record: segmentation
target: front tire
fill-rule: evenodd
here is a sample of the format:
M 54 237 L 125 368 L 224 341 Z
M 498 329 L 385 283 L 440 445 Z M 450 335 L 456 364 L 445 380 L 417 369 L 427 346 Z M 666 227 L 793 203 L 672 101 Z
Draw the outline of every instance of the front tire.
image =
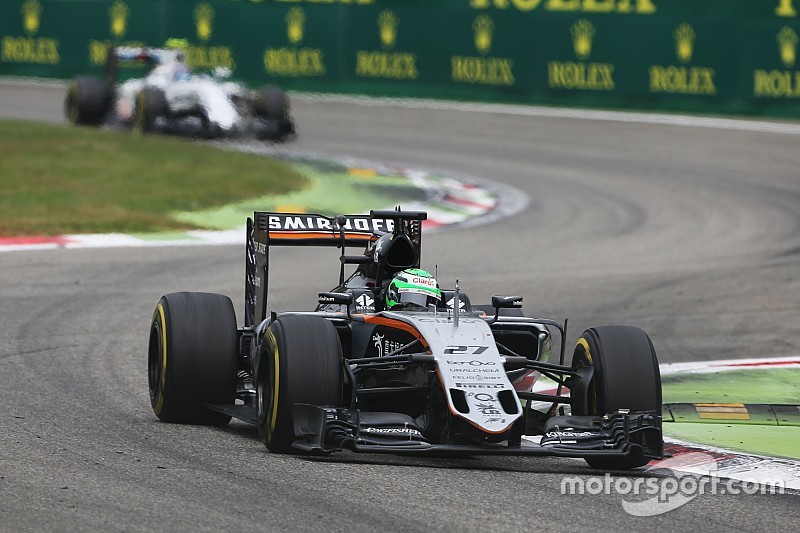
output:
M 158 117 L 165 116 L 168 112 L 168 105 L 165 94 L 162 90 L 154 87 L 144 87 L 137 95 L 135 103 L 134 116 L 134 129 L 141 134 L 149 134 L 158 132 L 157 121 Z
M 291 108 L 288 96 L 280 87 L 272 85 L 265 85 L 259 89 L 253 101 L 253 109 L 255 114 L 261 121 L 257 128 L 257 137 L 261 140 L 269 140 L 280 142 L 292 138 L 295 134 L 295 128 L 291 113 Z
M 151 404 L 157 417 L 165 422 L 211 425 L 226 425 L 231 417 L 208 409 L 207 404 L 234 404 L 238 361 L 236 317 L 231 301 L 227 296 L 215 294 L 182 292 L 163 295 L 156 307 L 151 325 L 148 355 L 148 370 Z
M 64 103 L 65 114 L 70 123 L 75 125 L 98 126 L 103 123 L 111 108 L 113 101 L 113 91 L 108 83 L 97 78 L 86 76 L 81 76 L 71 81 Z
M 342 392 L 342 355 L 341 342 L 335 328 L 329 321 L 319 317 L 299 315 L 289 315 L 278 318 L 271 324 L 262 341 L 256 384 L 259 434 L 262 441 L 271 452 L 286 453 L 292 451 L 292 443 L 296 440 L 293 421 L 293 405 L 301 403 L 323 406 L 336 406 L 340 404 Z
M 652 411 L 660 415 L 662 407 L 661 380 L 656 353 L 649 336 L 641 329 L 629 326 L 606 326 L 586 330 L 578 341 L 573 357 L 572 368 L 593 367 L 594 375 L 589 385 L 586 405 L 572 405 L 574 415 L 603 416 L 624 408 L 633 411 Z M 644 466 L 650 460 L 640 455 L 616 458 L 586 458 L 587 462 L 591 467 L 601 469 L 628 469 Z

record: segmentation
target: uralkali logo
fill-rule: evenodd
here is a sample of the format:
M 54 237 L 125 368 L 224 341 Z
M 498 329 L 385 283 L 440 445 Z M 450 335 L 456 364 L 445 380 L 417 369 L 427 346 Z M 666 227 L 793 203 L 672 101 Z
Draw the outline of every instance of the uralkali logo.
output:
M 640 477 L 627 477 L 607 473 L 603 476 L 571 476 L 561 479 L 561 495 L 617 495 L 624 496 L 620 506 L 630 515 L 641 517 L 649 517 L 664 514 L 681 507 L 701 495 L 780 494 L 785 493 L 785 483 L 782 479 L 764 480 L 745 480 L 723 479 L 718 476 L 718 462 L 712 454 L 703 452 L 690 452 L 672 457 L 655 463 L 642 472 L 648 475 Z

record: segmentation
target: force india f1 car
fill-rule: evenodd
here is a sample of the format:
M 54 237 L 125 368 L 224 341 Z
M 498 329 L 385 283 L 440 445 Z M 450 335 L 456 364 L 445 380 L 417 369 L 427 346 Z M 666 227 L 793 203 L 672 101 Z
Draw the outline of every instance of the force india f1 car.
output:
M 229 72 L 218 68 L 214 76 L 206 74 L 192 74 L 184 60 L 184 51 L 180 49 L 113 47 L 109 49 L 106 68 L 108 80 L 87 76 L 77 77 L 70 83 L 65 101 L 65 114 L 72 124 L 97 126 L 108 124 L 125 129 L 133 129 L 143 133 L 165 133 L 205 138 L 251 136 L 259 139 L 279 142 L 292 139 L 295 133 L 288 98 L 278 86 L 267 85 L 254 92 L 241 84 L 225 79 Z M 152 69 L 145 78 L 132 79 L 116 84 L 118 62 L 144 62 Z
M 474 305 L 456 283 L 452 290 L 442 290 L 439 302 L 426 308 L 386 309 L 385 287 L 397 272 L 420 267 L 422 212 L 372 211 L 369 216 L 324 217 L 317 215 L 256 212 L 247 229 L 244 327 L 238 327 L 231 300 L 224 295 L 182 292 L 164 295 L 156 306 L 150 330 L 148 361 L 150 398 L 156 416 L 166 422 L 225 425 L 234 417 L 257 426 L 261 440 L 272 452 L 335 452 L 343 449 L 374 453 L 434 453 L 544 455 L 584 458 L 591 467 L 607 469 L 635 468 L 663 455 L 660 376 L 654 347 L 643 330 L 623 325 L 587 329 L 577 342 L 571 365 L 564 365 L 566 322 L 522 316 L 520 296 L 493 296 L 491 305 Z M 339 283 L 332 291 L 319 294 L 315 311 L 268 312 L 269 254 L 278 245 L 341 247 Z M 533 393 L 533 385 L 543 375 L 558 383 L 554 394 Z M 554 331 L 561 339 L 557 362 L 551 361 Z M 346 255 L 345 247 L 365 246 L 364 254 Z M 354 273 L 345 278 L 345 266 L 355 265 Z

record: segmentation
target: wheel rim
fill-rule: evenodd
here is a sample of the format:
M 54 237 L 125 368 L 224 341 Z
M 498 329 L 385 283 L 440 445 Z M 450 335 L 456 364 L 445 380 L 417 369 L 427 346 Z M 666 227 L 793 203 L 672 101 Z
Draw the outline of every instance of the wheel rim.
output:
M 266 444 L 270 444 L 273 434 L 274 423 L 272 415 L 274 405 L 273 396 L 265 385 L 265 380 L 260 380 L 257 389 L 257 415 L 259 424 L 262 430 L 262 438 Z
M 583 367 L 590 368 L 594 367 L 593 357 L 587 340 L 583 337 L 578 340 L 578 348 L 581 349 L 581 357 L 578 361 L 576 367 Z M 587 414 L 596 416 L 598 412 L 597 399 L 597 376 L 594 375 L 587 389 L 587 407 L 589 411 Z
M 257 388 L 257 414 L 259 425 L 266 421 L 266 411 L 264 403 L 264 399 L 265 393 L 264 388 L 263 381 L 259 381 Z
M 148 369 L 148 377 L 151 400 L 154 410 L 158 413 L 163 405 L 162 371 L 163 351 L 164 348 L 161 341 L 161 329 L 155 321 L 151 329 L 149 346 Z
M 159 415 L 163 409 L 164 403 L 164 395 L 166 383 L 166 372 L 167 356 L 165 321 L 163 308 L 159 305 L 156 310 L 151 329 L 148 352 L 148 380 L 152 406 L 155 413 Z
M 276 340 L 272 332 L 268 332 L 267 337 L 270 342 L 270 349 L 263 354 L 262 361 L 266 367 L 258 381 L 257 390 L 257 413 L 259 424 L 262 429 L 264 441 L 267 445 L 272 441 L 277 421 L 277 415 L 279 385 L 278 376 L 279 354 Z

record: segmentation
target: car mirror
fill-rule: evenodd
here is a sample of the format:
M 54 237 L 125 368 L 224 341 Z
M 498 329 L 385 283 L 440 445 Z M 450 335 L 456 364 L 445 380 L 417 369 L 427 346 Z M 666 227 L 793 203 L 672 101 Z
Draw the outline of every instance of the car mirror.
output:
M 318 294 L 318 303 L 321 305 L 344 305 L 349 306 L 353 304 L 354 299 L 353 294 L 349 292 L 345 293 L 337 292 L 322 292 Z
M 506 308 L 521 308 L 523 303 L 523 296 L 497 296 L 492 296 L 492 306 L 497 309 Z
M 232 75 L 232 70 L 228 68 L 218 66 L 213 69 L 212 72 L 213 77 L 220 79 L 229 79 Z

